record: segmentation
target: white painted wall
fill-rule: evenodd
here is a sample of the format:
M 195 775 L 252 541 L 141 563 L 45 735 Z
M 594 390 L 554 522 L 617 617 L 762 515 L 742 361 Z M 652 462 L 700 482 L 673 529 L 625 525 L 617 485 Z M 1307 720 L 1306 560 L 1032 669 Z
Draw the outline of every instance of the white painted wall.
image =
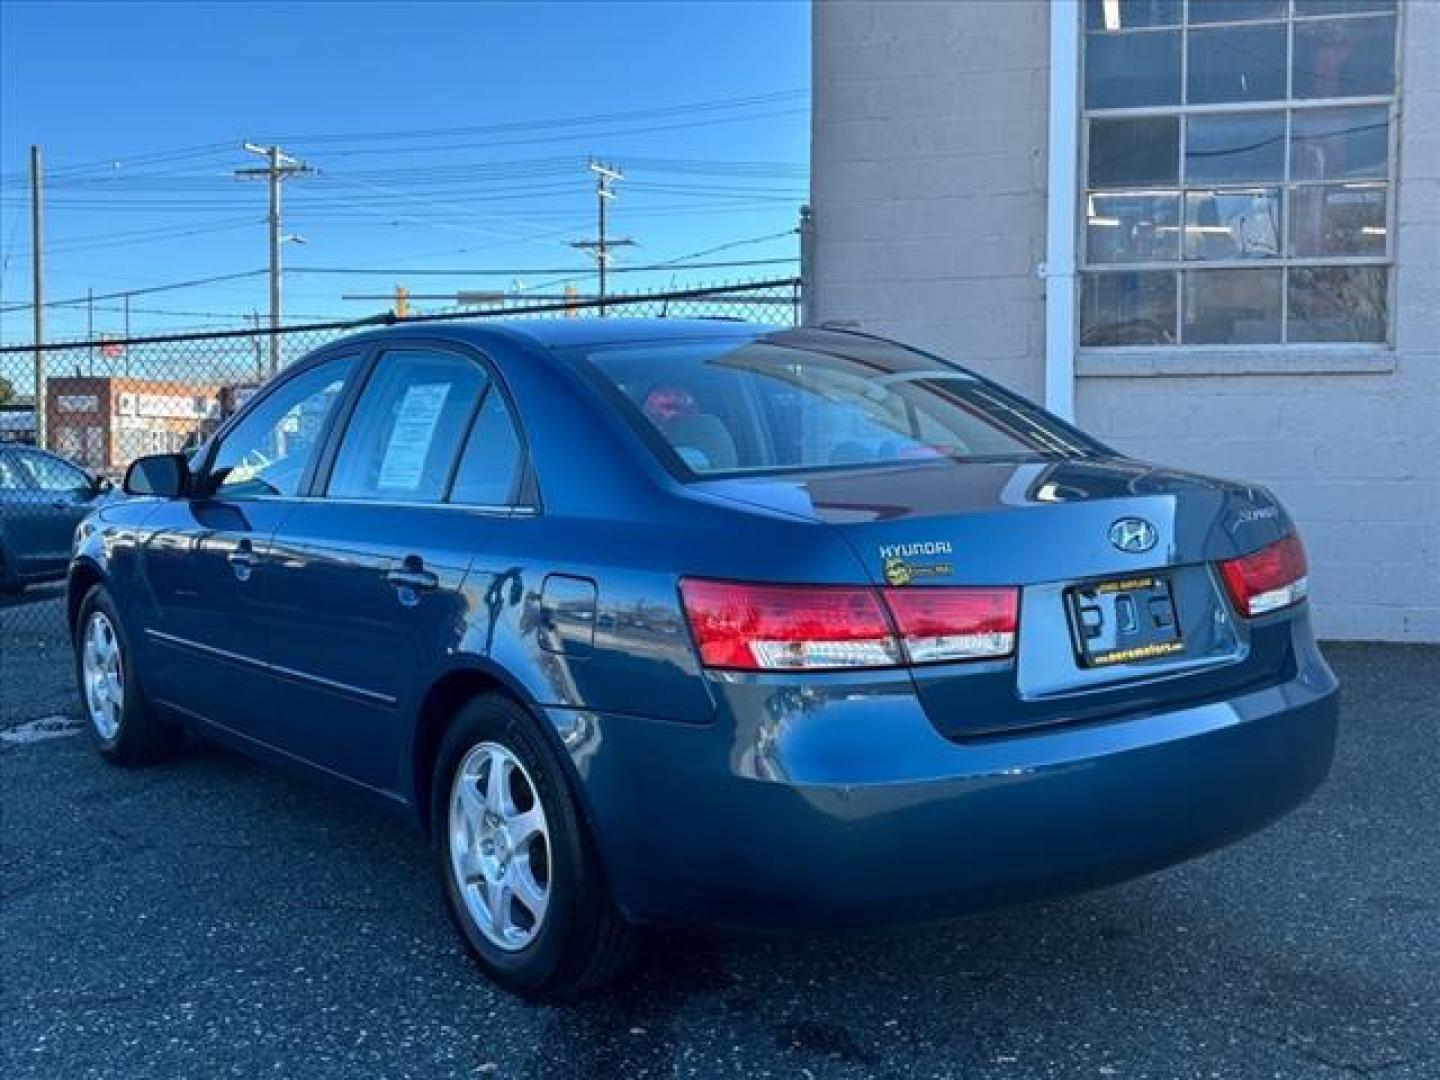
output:
M 812 205 L 815 211 L 816 318 L 860 320 L 866 327 L 960 359 L 1039 400 L 1043 392 L 1043 284 L 1035 273 L 1045 254 L 1045 161 L 1048 23 L 1044 0 L 1000 0 L 960 3 L 821 3 L 814 4 Z
M 1043 0 L 948 3 L 858 3 L 821 0 L 814 7 L 812 198 L 815 216 L 815 314 L 818 319 L 846 319 L 959 359 L 1038 400 L 1044 389 L 1044 285 L 1035 273 L 1046 251 L 1049 10 Z M 1321 634 L 1333 638 L 1440 641 L 1440 64 L 1440 3 L 1405 4 L 1398 192 L 1395 350 L 1348 351 L 1338 358 L 1313 354 L 1237 355 L 1206 365 L 1182 349 L 1122 364 L 1079 355 L 1076 402 L 1079 423 L 1125 452 L 1166 463 L 1269 485 L 1298 518 L 1311 555 L 1315 613 Z M 1235 374 L 1241 366 L 1286 369 L 1286 374 Z

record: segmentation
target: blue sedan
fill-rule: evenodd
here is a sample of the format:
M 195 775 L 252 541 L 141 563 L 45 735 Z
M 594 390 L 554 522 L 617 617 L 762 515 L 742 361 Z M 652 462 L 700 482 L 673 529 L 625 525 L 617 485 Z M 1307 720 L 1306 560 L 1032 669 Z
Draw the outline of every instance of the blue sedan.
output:
M 1290 810 L 1320 783 L 1331 765 L 1338 691 L 1310 630 L 1305 554 L 1290 518 L 1267 490 L 1132 461 L 998 385 L 948 361 L 874 336 L 830 330 L 763 331 L 733 323 L 611 320 L 408 326 L 351 337 L 323 348 L 273 381 L 195 455 L 145 457 L 130 468 L 125 499 L 88 518 L 70 569 L 68 600 L 80 687 L 99 753 L 126 766 L 164 759 L 184 727 L 394 804 L 431 837 L 446 906 L 471 954 L 500 984 L 536 998 L 572 997 L 623 972 L 644 926 L 685 921 L 768 928 L 873 925 L 934 918 L 1121 881 L 1229 843 Z
M 0 593 L 18 593 L 31 584 L 64 578 L 71 554 L 77 526 L 100 502 L 105 501 L 112 487 L 108 480 L 91 476 L 78 466 L 58 456 L 28 446 L 0 444 Z

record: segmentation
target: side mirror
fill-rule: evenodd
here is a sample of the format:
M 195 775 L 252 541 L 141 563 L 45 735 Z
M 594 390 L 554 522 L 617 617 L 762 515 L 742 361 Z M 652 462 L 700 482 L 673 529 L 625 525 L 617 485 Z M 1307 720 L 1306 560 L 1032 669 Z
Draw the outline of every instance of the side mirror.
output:
M 179 498 L 187 493 L 190 483 L 190 472 L 187 458 L 181 454 L 158 454 L 140 457 L 131 463 L 124 477 L 123 490 L 128 495 L 154 496 L 164 498 Z
M 105 495 L 115 489 L 115 485 L 112 479 L 106 476 L 101 475 L 94 478 L 92 486 L 93 493 L 97 496 Z

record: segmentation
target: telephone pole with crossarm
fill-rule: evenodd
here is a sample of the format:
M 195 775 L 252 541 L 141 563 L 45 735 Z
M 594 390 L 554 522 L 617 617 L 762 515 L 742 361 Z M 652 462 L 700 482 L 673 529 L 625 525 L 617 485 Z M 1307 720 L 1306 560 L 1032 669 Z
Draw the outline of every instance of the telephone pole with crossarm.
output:
M 597 309 L 597 314 L 602 317 L 606 314 L 606 307 L 603 302 L 607 294 L 607 273 L 611 247 L 633 246 L 635 242 L 629 238 L 609 238 L 607 231 L 607 203 L 617 197 L 612 184 L 624 179 L 624 174 L 618 167 L 591 160 L 587 168 L 597 176 L 596 190 L 597 198 L 597 234 L 594 240 L 573 241 L 570 246 L 591 252 L 596 259 L 598 270 L 598 298 L 601 302 Z
M 277 145 L 261 146 L 248 142 L 243 144 L 243 150 L 266 158 L 265 167 L 236 169 L 235 176 L 242 179 L 266 178 L 268 182 L 269 206 L 268 222 L 269 240 L 269 312 L 270 340 L 269 347 L 270 375 L 274 375 L 280 368 L 280 334 L 282 297 L 281 278 L 281 245 L 286 238 L 281 234 L 281 183 L 284 179 L 315 172 L 311 167 L 284 152 Z

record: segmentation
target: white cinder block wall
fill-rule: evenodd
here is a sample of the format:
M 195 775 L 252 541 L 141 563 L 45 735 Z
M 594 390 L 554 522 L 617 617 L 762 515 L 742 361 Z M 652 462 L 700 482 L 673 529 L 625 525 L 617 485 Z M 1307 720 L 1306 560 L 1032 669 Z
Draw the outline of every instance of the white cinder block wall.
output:
M 1044 286 L 1035 272 L 1045 253 L 1049 6 L 1043 0 L 859 3 L 822 0 L 814 5 L 812 195 L 815 223 L 813 310 L 817 319 L 846 319 L 954 357 L 1039 400 L 1043 389 Z M 1332 363 L 1295 353 L 1271 357 L 1267 366 L 1292 365 L 1288 374 L 1236 373 L 1224 362 L 1196 366 L 1213 374 L 1136 374 L 1177 366 L 1173 351 L 1159 365 L 1078 357 L 1077 420 L 1123 452 L 1186 468 L 1263 483 L 1275 490 L 1299 521 L 1311 555 L 1315 619 L 1326 638 L 1440 642 L 1440 63 L 1440 3 L 1407 3 L 1403 21 L 1394 345 L 1341 364 L 1368 372 L 1323 372 Z M 1249 358 L 1228 358 L 1238 370 Z
M 816 214 L 814 312 L 819 319 L 858 319 L 868 328 L 965 360 L 1031 397 L 1043 392 L 1043 285 L 1034 272 L 1045 251 L 1045 170 L 1048 20 L 1041 0 L 998 0 L 982 3 L 822 3 L 813 5 L 812 205 Z

